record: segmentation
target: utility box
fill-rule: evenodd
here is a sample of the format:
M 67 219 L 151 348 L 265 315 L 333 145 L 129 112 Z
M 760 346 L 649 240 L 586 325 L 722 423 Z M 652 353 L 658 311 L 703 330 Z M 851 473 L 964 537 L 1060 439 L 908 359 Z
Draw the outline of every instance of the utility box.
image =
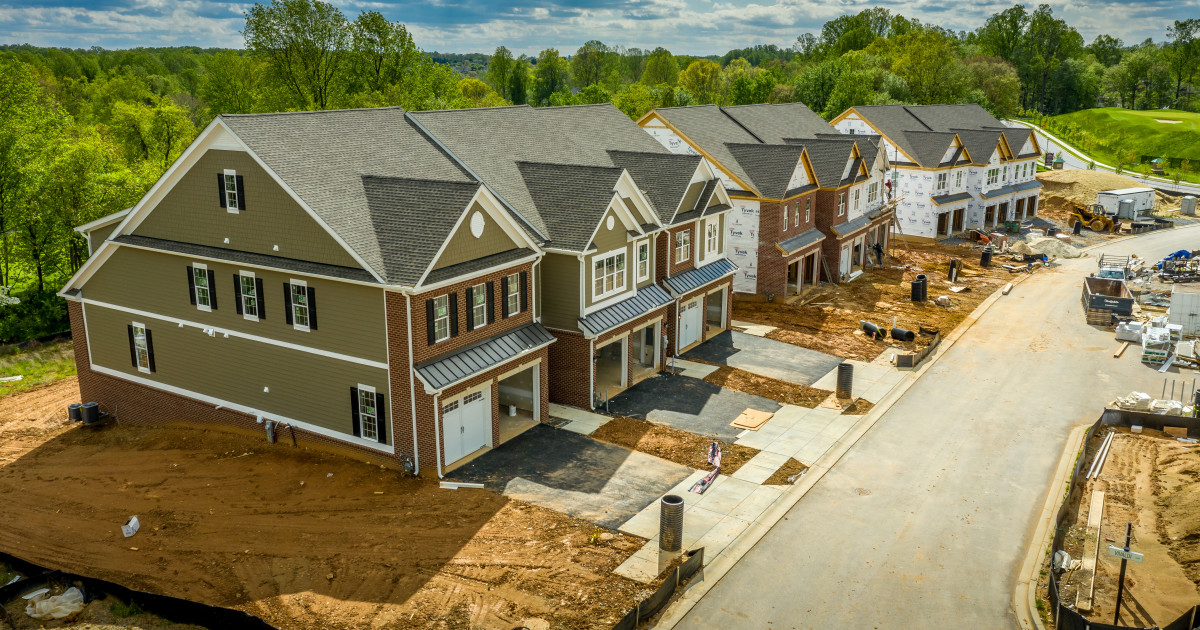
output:
M 1197 197 L 1189 195 L 1184 197 L 1181 202 L 1181 213 L 1188 216 L 1193 216 L 1196 214 L 1197 204 Z
M 1175 285 L 1172 292 L 1170 306 L 1168 312 L 1168 323 L 1182 326 L 1181 332 L 1183 336 L 1195 337 L 1200 336 L 1200 286 L 1189 284 Z
M 1154 210 L 1155 190 L 1151 188 L 1145 188 L 1132 188 L 1102 191 L 1097 194 L 1097 204 L 1103 207 L 1106 215 L 1123 219 L 1135 219 Z M 1131 203 L 1121 204 L 1126 201 Z

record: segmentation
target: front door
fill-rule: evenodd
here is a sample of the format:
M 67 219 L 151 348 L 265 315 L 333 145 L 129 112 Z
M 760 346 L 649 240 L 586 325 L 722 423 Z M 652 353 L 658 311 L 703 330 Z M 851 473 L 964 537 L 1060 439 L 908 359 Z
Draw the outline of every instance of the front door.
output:
M 937 222 L 937 236 L 944 236 L 949 234 L 949 223 L 950 213 L 942 213 L 938 215 Z
M 450 464 L 488 445 L 491 439 L 489 392 L 485 390 L 467 395 L 461 399 L 450 402 L 443 406 L 443 429 L 446 463 Z
M 844 275 L 850 273 L 851 269 L 851 253 L 850 244 L 844 244 L 841 249 L 841 258 L 840 262 L 839 273 Z
M 694 300 L 681 308 L 680 318 L 679 345 L 680 349 L 686 348 L 696 342 L 699 338 L 702 322 L 701 317 L 700 300 Z

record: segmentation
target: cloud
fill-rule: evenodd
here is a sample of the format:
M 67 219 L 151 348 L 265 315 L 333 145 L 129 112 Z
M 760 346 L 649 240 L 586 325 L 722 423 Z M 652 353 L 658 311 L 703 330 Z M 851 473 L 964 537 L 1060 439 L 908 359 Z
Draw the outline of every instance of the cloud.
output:
M 1012 6 L 1010 0 L 949 5 L 945 0 L 814 0 L 332 0 L 351 19 L 361 10 L 375 10 L 408 26 L 423 49 L 447 52 L 488 52 L 503 44 L 518 54 L 533 54 L 552 46 L 569 55 L 586 40 L 598 39 L 612 45 L 650 49 L 661 45 L 679 54 L 721 54 L 730 49 L 768 43 L 789 47 L 802 32 L 818 32 L 824 22 L 839 15 L 881 5 L 896 13 L 955 30 L 974 30 L 991 14 Z M 250 3 L 197 0 L 0 0 L 0 42 L 73 47 L 102 46 L 112 48 L 183 45 L 242 47 L 242 13 Z M 1200 0 L 1050 0 L 1056 15 L 1067 20 L 1089 41 L 1102 32 L 1132 43 L 1150 37 L 1161 41 L 1170 22 L 1196 13 Z

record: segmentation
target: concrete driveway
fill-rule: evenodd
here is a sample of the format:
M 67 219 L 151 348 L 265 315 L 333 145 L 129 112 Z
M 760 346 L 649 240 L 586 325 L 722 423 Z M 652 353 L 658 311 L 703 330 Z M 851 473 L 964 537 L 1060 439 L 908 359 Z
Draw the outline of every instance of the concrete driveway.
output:
M 779 341 L 731 330 L 721 333 L 681 356 L 686 359 L 695 359 L 744 370 L 769 377 L 804 385 L 811 385 L 842 362 L 841 358 Z
M 1094 269 L 1095 259 L 1089 256 L 1033 277 L 998 301 L 779 522 L 713 587 L 676 628 L 702 628 L 1016 628 L 1011 608 L 1013 588 L 1048 493 L 1062 490 L 1048 487 L 1072 426 L 1094 422 L 1105 403 L 1134 389 L 1157 394 L 1165 376 L 1144 365 L 1133 348 L 1115 360 L 1113 333 L 1086 325 L 1077 293 L 1083 276 Z M 1112 244 L 1100 251 L 1121 254 L 1134 252 L 1153 260 L 1196 241 L 1200 230 L 1182 227 Z
M 458 481 L 482 483 L 490 490 L 593 522 L 614 530 L 687 477 L 693 469 L 656 457 L 592 439 L 583 435 L 542 425 L 538 425 L 449 474 L 448 478 Z
M 774 413 L 782 406 L 770 399 L 720 387 L 703 380 L 680 375 L 659 374 L 637 384 L 611 399 L 607 412 L 614 415 L 639 418 L 713 438 L 731 442 L 743 431 L 729 425 L 748 408 Z

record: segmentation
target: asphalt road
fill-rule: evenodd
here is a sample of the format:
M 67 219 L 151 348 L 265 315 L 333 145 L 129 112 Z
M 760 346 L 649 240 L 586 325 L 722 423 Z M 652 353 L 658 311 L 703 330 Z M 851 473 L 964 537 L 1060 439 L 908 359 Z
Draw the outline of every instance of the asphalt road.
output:
M 1094 268 L 1095 257 L 1087 257 L 1033 277 L 999 300 L 878 422 L 742 560 L 712 588 L 676 628 L 715 628 L 1017 628 L 1011 609 L 1012 591 L 1071 426 L 1095 422 L 1104 403 L 1135 388 L 1158 396 L 1165 376 L 1141 364 L 1135 347 L 1115 360 L 1113 333 L 1086 326 L 1080 304 L 1081 278 Z M 1183 228 L 1110 244 L 1103 252 L 1157 257 L 1179 248 L 1194 248 L 1200 230 Z

